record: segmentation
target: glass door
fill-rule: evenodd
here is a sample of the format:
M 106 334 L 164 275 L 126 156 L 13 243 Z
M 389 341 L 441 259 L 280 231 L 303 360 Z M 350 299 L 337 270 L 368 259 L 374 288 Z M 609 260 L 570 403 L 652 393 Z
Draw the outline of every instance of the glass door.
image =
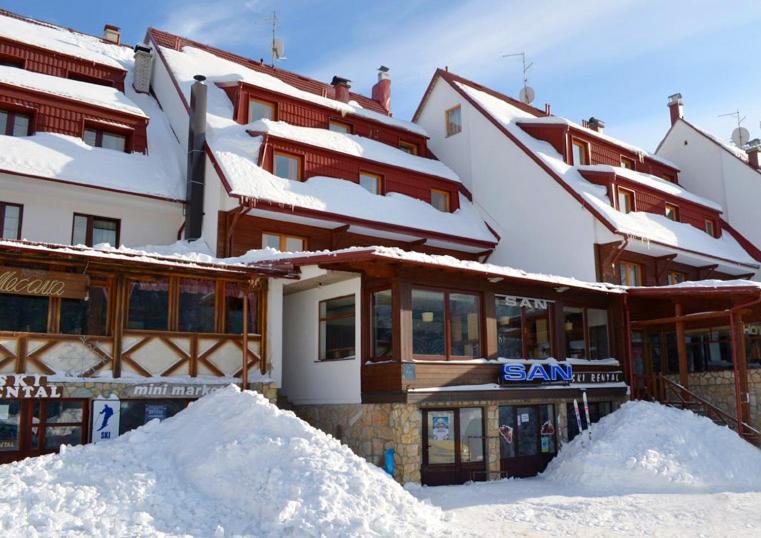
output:
M 421 478 L 423 484 L 430 485 L 457 484 L 472 480 L 482 480 L 486 478 L 483 409 L 479 407 L 455 409 L 434 409 L 424 410 L 424 428 L 423 437 L 424 445 Z
M 547 464 L 555 455 L 557 451 L 556 418 L 554 405 L 545 405 L 521 406 L 499 406 L 499 428 L 501 467 L 503 474 L 512 477 L 524 477 L 533 476 L 544 470 Z

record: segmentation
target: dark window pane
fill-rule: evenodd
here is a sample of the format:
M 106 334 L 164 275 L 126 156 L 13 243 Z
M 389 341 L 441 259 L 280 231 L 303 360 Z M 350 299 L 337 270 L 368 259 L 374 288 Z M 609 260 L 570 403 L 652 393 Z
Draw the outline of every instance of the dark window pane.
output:
M 555 416 L 554 405 L 539 405 L 540 423 L 540 450 L 542 454 L 553 454 L 557 452 L 556 441 Z
M 97 139 L 97 131 L 93 129 L 85 129 L 83 139 L 85 143 L 91 146 L 95 146 Z
M 227 282 L 225 296 L 225 307 L 226 311 L 225 322 L 226 327 L 225 332 L 229 334 L 242 334 L 243 308 L 244 303 L 243 298 L 243 288 L 237 284 Z M 248 294 L 248 330 L 250 334 L 260 334 L 259 321 L 259 304 L 258 300 L 259 296 L 255 291 Z
M 373 293 L 373 356 L 377 358 L 391 357 L 392 353 L 392 295 L 391 290 L 384 290 Z
M 480 357 L 480 302 L 478 296 L 467 294 L 451 293 L 449 297 L 451 346 L 451 355 L 463 357 Z
M 162 420 L 173 416 L 186 407 L 187 400 L 163 399 L 165 400 L 122 400 L 120 403 L 120 414 L 119 433 L 122 434 L 139 427 L 150 421 L 155 419 Z
M 591 308 L 587 310 L 587 320 L 589 336 L 590 359 L 604 359 L 610 357 L 608 333 L 608 314 L 607 310 Z
M 9 117 L 8 113 L 4 111 L 0 111 L 0 135 L 5 135 L 6 133 L 8 123 L 8 119 Z
M 43 333 L 47 333 L 48 311 L 48 298 L 44 297 L 22 296 L 18 295 L 0 294 L 0 330 L 5 331 L 32 332 Z
M 328 360 L 355 357 L 355 328 L 354 295 L 321 302 L 320 307 L 319 340 L 320 360 Z
M 151 281 L 136 281 L 130 282 L 128 328 L 139 330 L 155 330 L 166 331 L 168 319 L 168 281 L 163 279 Z
M 0 452 L 14 451 L 19 449 L 19 430 L 21 409 L 20 400 L 0 400 Z
M 496 297 L 496 304 L 497 331 L 498 341 L 498 352 L 500 357 L 507 358 L 522 358 L 522 340 L 521 329 L 522 325 L 521 316 L 521 310 L 519 306 L 510 306 L 506 305 L 503 297 Z
M 15 117 L 13 131 L 13 135 L 18 137 L 23 136 L 29 136 L 30 117 L 26 115 L 19 114 L 15 114 Z
M 180 284 L 179 330 L 187 332 L 199 332 L 204 333 L 215 332 L 215 285 L 213 281 L 181 279 Z
M 44 448 L 54 450 L 60 448 L 61 445 L 78 445 L 82 443 L 82 426 L 50 426 L 45 429 L 45 444 Z
M 45 402 L 46 414 L 45 420 L 47 424 L 58 423 L 78 423 L 83 421 L 83 405 L 81 401 L 63 401 L 49 401 Z
M 107 310 L 108 302 L 107 297 L 108 289 L 93 285 L 88 292 L 88 300 L 62 299 L 61 308 L 60 331 L 64 334 L 81 334 L 97 336 L 107 335 Z
M 548 358 L 551 354 L 550 321 L 548 308 L 538 308 L 524 307 L 524 313 L 527 325 L 526 329 L 527 343 L 527 354 L 529 358 Z
M 514 414 L 514 410 L 513 406 L 499 406 L 499 428 L 500 450 L 500 455 L 503 459 L 515 457 L 515 442 L 514 435 L 515 429 Z
M 538 431 L 539 424 L 538 421 L 538 415 L 536 407 L 517 407 L 517 441 L 518 455 L 523 456 L 532 456 L 539 454 Z
M 585 340 L 584 331 L 584 309 L 572 307 L 563 307 L 565 341 L 565 358 L 586 358 Z
M 441 356 L 445 355 L 445 315 L 444 292 L 415 289 L 412 292 L 413 326 L 413 354 L 420 355 L 434 355 Z

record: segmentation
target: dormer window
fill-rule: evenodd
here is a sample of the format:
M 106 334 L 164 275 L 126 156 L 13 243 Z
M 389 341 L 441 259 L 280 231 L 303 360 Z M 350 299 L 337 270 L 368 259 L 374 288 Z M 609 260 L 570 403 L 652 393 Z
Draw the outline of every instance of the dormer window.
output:
M 706 218 L 704 222 L 704 231 L 709 235 L 712 237 L 715 237 L 715 223 L 713 219 L 707 218 Z
M 352 126 L 346 123 L 331 119 L 329 122 L 329 130 L 332 131 L 347 134 L 352 134 Z
M 4 110 L 0 110 L 0 134 L 11 136 L 29 136 L 31 133 L 31 127 L 32 123 L 31 119 L 31 115 L 13 111 Z
M 418 155 L 418 146 L 410 142 L 399 140 L 399 149 L 403 151 L 412 155 Z
M 679 219 L 679 211 L 678 207 L 672 204 L 667 203 L 665 206 L 665 216 L 669 219 L 678 223 Z
M 667 285 L 674 285 L 682 283 L 686 281 L 686 277 L 685 273 L 677 271 L 669 271 L 667 277 Z
M 450 194 L 449 192 L 437 189 L 431 189 L 431 205 L 440 211 L 445 212 L 450 212 Z
M 276 107 L 275 103 L 259 99 L 251 98 L 249 101 L 249 123 L 264 119 L 275 121 L 276 117 Z
M 84 131 L 83 138 L 84 142 L 91 146 L 123 152 L 127 152 L 127 135 L 109 131 L 100 128 L 92 127 L 86 127 Z
M 373 194 L 382 194 L 382 177 L 379 175 L 366 172 L 360 172 L 359 183 L 364 189 Z
M 617 191 L 618 205 L 618 211 L 625 213 L 629 213 L 635 210 L 634 197 L 634 192 L 624 188 L 618 187 Z
M 283 178 L 297 181 L 301 180 L 301 159 L 299 156 L 287 153 L 275 151 L 273 158 L 273 175 Z
M 446 133 L 446 137 L 451 136 L 461 132 L 462 128 L 461 117 L 461 107 L 458 105 L 454 107 L 449 109 L 445 111 Z
M 589 148 L 588 144 L 580 140 L 576 139 L 572 139 L 572 165 L 577 166 L 587 165 L 590 163 L 589 152 Z
M 635 160 L 624 156 L 621 156 L 621 167 L 627 169 L 631 170 L 635 170 Z
M 6 55 L 0 55 L 0 66 L 5 66 L 18 68 L 23 69 L 25 66 L 25 59 Z

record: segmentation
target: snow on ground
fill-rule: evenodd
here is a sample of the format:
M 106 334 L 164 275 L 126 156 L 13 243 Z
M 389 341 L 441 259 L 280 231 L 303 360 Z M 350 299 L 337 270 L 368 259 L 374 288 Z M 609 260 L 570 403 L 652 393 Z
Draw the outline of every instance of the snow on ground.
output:
M 591 441 L 586 432 L 564 447 L 542 476 L 530 479 L 511 479 L 494 482 L 435 488 L 407 486 L 417 497 L 440 507 L 453 517 L 451 527 L 478 536 L 579 536 L 748 537 L 761 535 L 761 451 L 744 442 L 733 432 L 693 413 L 646 402 L 631 402 L 593 426 Z
M 186 410 L 161 423 L 155 421 L 116 440 L 92 445 L 66 448 L 60 455 L 50 455 L 0 467 L 0 489 L 4 498 L 0 506 L 0 536 L 187 536 L 210 537 L 239 536 L 431 536 L 447 534 L 444 514 L 438 509 L 419 502 L 378 468 L 365 462 L 337 441 L 304 423 L 291 413 L 278 409 L 257 393 L 240 391 L 231 386 L 198 400 Z

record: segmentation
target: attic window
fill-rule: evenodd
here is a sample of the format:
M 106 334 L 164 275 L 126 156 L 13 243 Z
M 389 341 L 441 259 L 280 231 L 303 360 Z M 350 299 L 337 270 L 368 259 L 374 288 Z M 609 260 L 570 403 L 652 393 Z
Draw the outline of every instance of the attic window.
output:
M 572 164 L 575 166 L 587 165 L 590 164 L 589 152 L 589 148 L 588 144 L 580 140 L 572 139 Z
M 23 136 L 29 136 L 31 133 L 31 127 L 32 123 L 31 119 L 31 115 L 7 110 L 0 110 L 0 135 L 14 136 L 18 137 Z
M 365 172 L 360 172 L 359 179 L 359 183 L 364 189 L 373 194 L 382 194 L 382 177 L 376 174 Z
M 667 203 L 665 206 L 665 216 L 669 219 L 678 223 L 679 219 L 679 208 L 672 204 Z
M 418 147 L 416 144 L 402 140 L 400 140 L 398 145 L 401 150 L 412 155 L 418 155 Z
M 704 222 L 704 231 L 709 235 L 713 237 L 715 237 L 715 223 L 713 219 L 707 218 L 706 218 Z
M 273 159 L 273 175 L 283 178 L 297 181 L 301 180 L 301 160 L 299 156 L 291 154 L 275 151 Z
M 621 156 L 621 167 L 627 169 L 631 170 L 635 170 L 635 162 L 633 159 L 623 156 Z
M 635 210 L 634 197 L 634 192 L 624 188 L 618 187 L 618 210 L 624 213 L 629 213 Z
M 18 68 L 23 69 L 25 66 L 25 59 L 6 55 L 0 55 L 0 66 L 5 66 Z
M 450 194 L 449 192 L 437 189 L 431 189 L 431 205 L 440 211 L 445 212 L 450 212 Z
M 331 119 L 329 122 L 329 130 L 332 131 L 347 134 L 352 134 L 352 126 L 346 123 Z
M 249 123 L 263 119 L 272 120 L 276 120 L 276 107 L 275 103 L 258 99 L 252 98 L 249 101 Z
M 685 273 L 677 271 L 669 271 L 667 277 L 667 285 L 674 285 L 682 283 L 686 281 L 686 277 Z
M 449 109 L 445 111 L 446 131 L 446 136 L 451 136 L 461 132 L 462 131 L 461 114 L 461 107 L 458 105 L 454 107 Z
M 113 83 L 109 80 L 91 76 L 73 71 L 69 71 L 67 74 L 68 79 L 93 84 L 109 87 L 113 87 Z
M 100 128 L 88 127 L 84 131 L 83 138 L 84 142 L 91 146 L 123 152 L 127 152 L 127 135 L 109 131 Z

